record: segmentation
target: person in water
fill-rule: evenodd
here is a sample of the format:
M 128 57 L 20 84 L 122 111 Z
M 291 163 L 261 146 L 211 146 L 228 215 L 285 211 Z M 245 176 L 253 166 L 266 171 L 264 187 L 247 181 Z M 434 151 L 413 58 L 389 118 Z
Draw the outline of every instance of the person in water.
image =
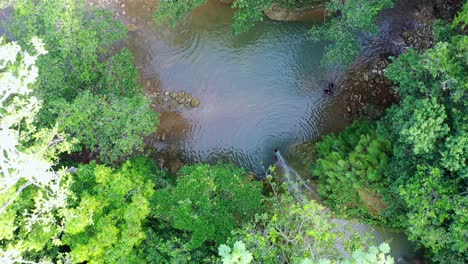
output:
M 327 95 L 331 95 L 333 94 L 334 86 L 335 86 L 333 82 L 329 82 L 327 86 L 324 90 L 324 93 Z

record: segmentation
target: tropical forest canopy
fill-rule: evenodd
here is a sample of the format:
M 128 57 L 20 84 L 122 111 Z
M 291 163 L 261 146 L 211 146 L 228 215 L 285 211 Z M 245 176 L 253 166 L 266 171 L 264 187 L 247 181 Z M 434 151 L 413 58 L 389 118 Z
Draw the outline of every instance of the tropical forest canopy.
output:
M 126 37 L 126 28 L 107 11 L 73 0 L 18 0 L 5 2 L 13 11 L 0 40 L 0 227 L 0 263 L 393 263 L 388 244 L 376 244 L 366 236 L 355 234 L 342 241 L 345 234 L 337 230 L 332 218 L 360 219 L 369 223 L 403 231 L 425 251 L 427 260 L 443 263 L 462 263 L 468 260 L 468 119 L 467 115 L 468 67 L 468 9 L 467 4 L 451 21 L 437 20 L 434 27 L 435 42 L 432 48 L 420 51 L 410 49 L 393 59 L 386 72 L 399 98 L 379 120 L 358 120 L 337 135 L 327 135 L 314 146 L 315 157 L 309 161 L 310 170 L 319 183 L 319 192 L 326 204 L 321 205 L 315 201 L 299 202 L 289 193 L 286 185 L 276 180 L 275 168 L 262 182 L 250 179 L 246 170 L 230 164 L 198 164 L 186 166 L 174 175 L 155 163 L 155 149 L 144 144 L 144 138 L 158 131 L 159 118 L 144 95 L 131 50 L 113 45 Z M 363 37 L 377 34 L 376 18 L 381 10 L 392 6 L 392 1 L 332 0 L 325 3 L 330 18 L 322 25 L 311 28 L 311 39 L 329 41 L 323 64 L 348 66 L 358 57 Z M 236 0 L 233 33 L 240 34 L 264 18 L 263 11 L 274 3 L 290 8 L 319 4 L 316 0 L 294 1 Z M 205 1 L 174 1 L 162 0 L 154 18 L 161 23 L 174 24 Z M 366 195 L 378 198 L 379 206 L 369 206 L 362 198 Z

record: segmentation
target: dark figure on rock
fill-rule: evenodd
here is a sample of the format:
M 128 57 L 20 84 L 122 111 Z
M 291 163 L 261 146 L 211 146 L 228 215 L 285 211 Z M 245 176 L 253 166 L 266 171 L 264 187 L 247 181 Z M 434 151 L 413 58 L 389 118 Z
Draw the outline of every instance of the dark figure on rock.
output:
M 327 86 L 324 90 L 325 95 L 333 95 L 333 92 L 335 85 L 333 82 L 329 82 Z

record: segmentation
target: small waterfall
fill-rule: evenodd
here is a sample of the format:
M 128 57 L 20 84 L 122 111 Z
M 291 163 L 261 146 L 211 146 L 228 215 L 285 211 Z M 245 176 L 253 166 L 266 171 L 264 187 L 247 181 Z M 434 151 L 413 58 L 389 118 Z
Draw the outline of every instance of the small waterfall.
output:
M 288 186 L 289 191 L 291 194 L 298 202 L 303 203 L 307 202 L 309 200 L 306 195 L 307 192 L 313 197 L 310 197 L 318 201 L 319 201 L 319 196 L 317 192 L 307 184 L 305 180 L 293 168 L 288 165 L 286 161 L 283 157 L 278 149 L 274 149 L 274 153 L 277 161 L 277 165 L 283 170 L 284 178 Z

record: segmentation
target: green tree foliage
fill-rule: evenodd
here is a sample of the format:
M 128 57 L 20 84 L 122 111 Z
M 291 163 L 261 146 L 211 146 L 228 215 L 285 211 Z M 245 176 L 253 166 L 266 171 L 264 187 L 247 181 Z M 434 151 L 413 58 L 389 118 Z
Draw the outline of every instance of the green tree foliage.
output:
M 255 213 L 262 211 L 262 201 L 261 186 L 259 182 L 248 181 L 245 171 L 230 165 L 219 165 L 213 166 L 200 164 L 183 168 L 180 172 L 181 176 L 174 187 L 158 191 L 155 196 L 155 216 L 167 223 L 173 228 L 190 233 L 189 249 L 194 249 L 200 247 L 206 241 L 216 242 L 218 244 L 225 242 L 232 230 L 251 219 Z
M 59 129 L 65 131 L 94 152 L 99 153 L 99 159 L 107 163 L 118 160 L 140 147 L 142 143 L 141 135 L 149 134 L 155 130 L 157 123 L 155 121 L 153 112 L 147 110 L 150 108 L 148 100 L 142 96 L 138 96 L 109 99 L 98 95 L 94 95 L 90 92 L 86 91 L 82 93 L 70 104 L 64 101 L 55 100 L 51 109 L 51 113 L 56 113 L 59 124 Z M 139 122 L 146 125 L 132 126 L 128 124 L 138 124 Z
M 85 12 L 83 1 L 62 0 L 38 1 L 18 0 L 15 5 L 12 20 L 8 30 L 22 45 L 34 36 L 41 37 L 44 41 L 48 54 L 40 59 L 37 64 L 42 73 L 38 79 L 38 87 L 41 99 L 47 99 L 53 97 L 72 99 L 76 97 L 80 90 L 98 89 L 100 87 L 92 87 L 98 83 L 104 72 L 107 61 L 102 61 L 101 57 L 111 55 L 113 43 L 125 37 L 126 33 L 125 28 L 122 24 L 112 20 L 109 12 L 89 8 L 90 12 Z
M 390 255 L 390 248 L 387 243 L 383 243 L 378 246 L 370 246 L 368 250 L 358 249 L 353 252 L 350 259 L 341 261 L 326 259 L 321 259 L 318 261 L 314 261 L 310 259 L 304 259 L 299 262 L 301 264 L 330 264 L 334 263 L 349 264 L 391 264 L 395 263 L 394 259 Z M 223 245 L 219 246 L 219 254 L 223 264 L 250 264 L 253 260 L 252 254 L 245 248 L 245 244 L 241 241 L 236 241 L 232 250 L 229 246 Z
M 30 44 L 35 50 L 31 53 L 21 50 L 19 44 L 12 42 L 8 43 L 0 37 L 0 190 L 0 262 L 7 263 L 48 260 L 47 254 L 53 249 L 52 239 L 59 234 L 60 226 L 55 220 L 56 211 L 65 206 L 69 192 L 68 187 L 70 179 L 64 170 L 53 170 L 58 154 L 69 150 L 70 146 L 65 137 L 54 129 L 37 128 L 34 124 L 36 115 L 41 106 L 40 102 L 33 96 L 31 87 L 34 83 L 38 75 L 38 69 L 35 65 L 37 58 L 47 53 L 39 39 L 33 38 Z
M 468 209 L 466 207 L 468 200 L 464 196 L 460 194 L 460 185 L 464 185 L 460 179 L 454 179 L 444 176 L 444 170 L 436 167 L 424 166 L 426 167 L 418 166 L 416 173 L 403 185 L 400 186 L 400 194 L 409 209 L 407 213 L 410 239 L 421 242 L 425 246 L 431 249 L 434 259 L 442 262 L 457 263 L 466 258 L 467 244 Z
M 336 234 L 331 233 L 334 225 L 326 219 L 329 217 L 324 208 L 313 201 L 305 205 L 295 204 L 293 197 L 284 197 L 275 206 L 270 214 L 257 214 L 254 223 L 249 224 L 242 229 L 236 232 L 235 239 L 244 242 L 252 254 L 256 263 L 296 263 L 304 259 L 310 259 L 317 261 L 328 256 L 338 257 L 338 253 L 334 248 L 336 240 Z
M 379 201 L 383 194 L 383 189 L 387 185 L 386 178 L 384 173 L 391 153 L 391 147 L 390 142 L 386 140 L 375 132 L 375 125 L 370 122 L 363 121 L 353 123 L 337 136 L 331 135 L 326 136 L 322 141 L 316 144 L 317 155 L 317 159 L 312 169 L 313 175 L 319 177 L 319 193 L 327 199 L 326 204 L 336 211 L 348 216 L 363 218 L 367 220 L 372 220 L 381 221 L 386 220 L 379 216 L 386 207 L 384 203 L 369 205 L 370 199 L 369 195 L 374 196 L 373 200 Z M 370 213 L 369 209 L 375 210 Z
M 159 6 L 158 10 L 154 13 L 154 17 L 155 21 L 159 23 L 168 22 L 170 26 L 175 26 L 176 23 L 183 18 L 194 9 L 206 3 L 206 0 L 196 0 L 192 1 L 184 0 L 176 0 L 178 1 L 170 0 L 163 0 L 159 2 Z
M 401 98 L 400 102 L 389 109 L 383 119 L 378 122 L 377 130 L 370 128 L 360 128 L 356 123 L 344 131 L 336 138 L 329 136 L 317 145 L 318 159 L 312 170 L 321 179 L 321 193 L 327 197 L 327 202 L 332 208 L 341 212 L 345 209 L 347 214 L 362 215 L 364 205 L 368 211 L 373 208 L 359 202 L 363 199 L 361 188 L 365 187 L 376 193 L 383 195 L 389 206 L 383 213 L 384 223 L 405 228 L 410 238 L 430 250 L 433 261 L 457 263 L 468 259 L 468 234 L 466 228 L 468 217 L 466 206 L 468 202 L 467 191 L 468 170 L 466 153 L 468 153 L 468 132 L 467 103 L 468 77 L 467 36 L 459 33 L 467 22 L 463 20 L 466 6 L 451 25 L 438 22 L 437 31 L 439 41 L 432 49 L 422 52 L 410 50 L 393 61 L 386 74 L 396 85 L 395 89 Z
M 375 36 L 378 30 L 375 21 L 377 16 L 381 10 L 392 7 L 393 0 L 350 0 L 346 1 L 338 0 L 331 0 L 326 6 L 327 10 L 332 14 L 331 20 L 322 25 L 314 25 L 310 31 L 311 38 L 316 41 L 323 40 L 333 42 L 326 47 L 326 52 L 324 57 L 322 63 L 327 66 L 331 65 L 346 66 L 356 59 L 360 51 L 361 43 L 365 40 Z
M 125 25 L 111 19 L 111 13 L 84 5 L 83 1 L 65 0 L 40 0 L 36 1 L 18 0 L 15 6 L 9 31 L 12 36 L 26 46 L 29 39 L 33 36 L 39 36 L 44 39 L 46 49 L 50 52 L 38 60 L 37 65 L 41 72 L 36 85 L 35 94 L 45 103 L 39 115 L 38 123 L 43 127 L 53 126 L 58 119 L 60 131 L 70 134 L 78 139 L 80 144 L 75 144 L 75 151 L 81 150 L 81 146 L 102 160 L 109 163 L 120 160 L 131 154 L 134 149 L 140 149 L 142 145 L 142 135 L 147 135 L 156 130 L 157 116 L 151 109 L 148 100 L 143 97 L 137 70 L 133 65 L 133 56 L 126 48 L 115 54 L 112 44 L 126 36 Z
M 363 42 L 375 36 L 378 32 L 375 22 L 376 18 L 381 10 L 392 7 L 393 0 L 351 0 L 347 1 L 337 0 L 236 0 L 233 4 L 233 8 L 237 9 L 234 15 L 233 31 L 236 35 L 247 31 L 251 28 L 258 22 L 264 19 L 264 10 L 269 8 L 274 4 L 288 8 L 298 8 L 306 6 L 312 6 L 327 3 L 326 8 L 331 14 L 331 20 L 322 25 L 314 25 L 310 31 L 311 38 L 316 41 L 328 41 L 332 43 L 327 46 L 325 56 L 322 62 L 326 66 L 334 65 L 342 66 L 346 66 L 356 59 L 358 55 Z M 166 21 L 173 26 L 181 19 L 194 9 L 204 4 L 206 0 L 187 1 L 183 0 L 176 1 L 170 0 L 160 1 L 159 10 L 156 11 L 154 17 L 157 22 L 161 23 Z
M 409 236 L 431 250 L 434 260 L 456 262 L 467 258 L 468 244 L 466 225 L 468 221 L 466 206 L 468 199 L 466 195 L 468 174 L 466 153 L 468 153 L 468 122 L 467 113 L 468 65 L 466 51 L 468 36 L 456 34 L 443 42 L 437 43 L 434 48 L 423 53 L 411 50 L 397 59 L 388 69 L 387 76 L 398 85 L 396 89 L 402 98 L 400 104 L 392 107 L 379 125 L 379 130 L 394 143 L 393 150 L 394 158 L 391 162 L 389 174 L 394 182 L 394 192 L 399 193 L 404 206 L 400 213 L 407 215 L 407 228 Z M 451 34 L 458 32 L 456 27 Z
M 80 166 L 76 174 L 76 178 L 71 188 L 77 198 L 62 212 L 64 226 L 62 243 L 69 246 L 71 250 L 70 254 L 73 262 L 104 263 L 137 263 L 142 261 L 136 248 L 145 238 L 143 227 L 145 220 L 150 213 L 150 204 L 154 191 L 154 176 L 156 172 L 154 163 L 144 158 L 135 158 L 124 163 L 117 171 L 103 165 L 98 165 L 93 162 L 88 165 Z
M 253 263 L 337 263 L 343 261 L 345 252 L 352 252 L 358 248 L 363 248 L 364 239 L 355 234 L 349 234 L 344 245 L 338 247 L 338 241 L 342 241 L 344 233 L 338 230 L 332 221 L 330 213 L 322 206 L 312 200 L 302 204 L 296 203 L 293 197 L 284 191 L 287 189 L 286 183 L 280 186 L 271 181 L 271 176 L 267 176 L 272 190 L 272 197 L 268 198 L 266 202 L 269 206 L 269 211 L 256 214 L 255 220 L 244 225 L 241 229 L 237 229 L 229 240 L 229 244 L 242 242 L 246 248 L 240 247 L 235 251 L 227 251 L 230 247 L 224 246 L 219 248 L 219 254 L 224 258 L 230 259 L 235 256 L 250 259 L 250 253 L 253 258 Z

